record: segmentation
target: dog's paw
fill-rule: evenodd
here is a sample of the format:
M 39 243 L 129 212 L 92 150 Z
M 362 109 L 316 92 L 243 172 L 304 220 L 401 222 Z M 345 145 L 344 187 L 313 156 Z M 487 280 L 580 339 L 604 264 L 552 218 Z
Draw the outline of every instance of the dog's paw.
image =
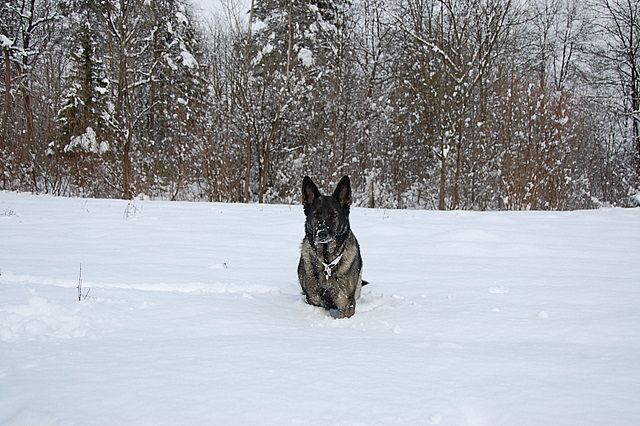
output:
M 355 307 L 356 306 L 352 305 L 342 309 L 329 309 L 329 313 L 333 318 L 338 319 L 348 318 L 352 317 L 355 313 Z

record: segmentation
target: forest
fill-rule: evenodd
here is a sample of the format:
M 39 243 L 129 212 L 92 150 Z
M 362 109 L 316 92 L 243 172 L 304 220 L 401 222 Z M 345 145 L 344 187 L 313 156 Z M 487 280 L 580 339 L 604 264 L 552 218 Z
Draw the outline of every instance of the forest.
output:
M 209 17 L 187 0 L 3 0 L 0 7 L 0 189 L 66 196 L 273 203 L 299 203 L 302 176 L 309 175 L 327 192 L 345 173 L 351 177 L 356 205 L 365 207 L 482 210 L 557 210 L 640 205 L 640 0 L 253 0 L 250 7 L 223 0 L 218 15 Z

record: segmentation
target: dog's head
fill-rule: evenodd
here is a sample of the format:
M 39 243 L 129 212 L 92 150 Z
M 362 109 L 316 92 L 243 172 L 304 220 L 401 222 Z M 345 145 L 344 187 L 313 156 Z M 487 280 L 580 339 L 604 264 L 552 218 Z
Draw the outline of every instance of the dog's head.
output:
M 351 190 L 349 177 L 345 176 L 341 179 L 332 195 L 328 196 L 321 195 L 317 187 L 309 177 L 305 176 L 303 180 L 302 189 L 302 200 L 306 217 L 305 228 L 305 232 L 310 242 L 317 244 L 329 243 L 337 238 L 345 236 L 349 231 L 349 211 L 351 203 Z

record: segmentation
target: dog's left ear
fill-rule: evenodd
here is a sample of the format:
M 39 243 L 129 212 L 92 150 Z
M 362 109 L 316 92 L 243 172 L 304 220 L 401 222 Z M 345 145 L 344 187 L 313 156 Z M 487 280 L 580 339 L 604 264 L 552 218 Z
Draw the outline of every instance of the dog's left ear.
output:
M 339 182 L 332 196 L 344 207 L 349 208 L 352 202 L 351 193 L 350 180 L 348 176 L 344 176 Z
M 304 209 L 305 215 L 308 215 L 308 212 L 315 199 L 320 197 L 321 195 L 317 187 L 314 183 L 309 176 L 305 176 L 303 180 L 302 189 L 302 202 Z

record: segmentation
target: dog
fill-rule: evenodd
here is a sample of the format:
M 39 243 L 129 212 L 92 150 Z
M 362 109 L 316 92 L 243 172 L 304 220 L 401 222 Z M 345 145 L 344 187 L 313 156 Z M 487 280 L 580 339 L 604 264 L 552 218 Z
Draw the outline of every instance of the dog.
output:
M 362 261 L 359 244 L 350 228 L 349 214 L 352 201 L 350 180 L 347 175 L 341 179 L 331 196 L 322 195 L 310 177 L 305 176 L 302 183 L 302 202 L 306 218 L 305 225 L 305 234 L 301 247 L 301 254 L 298 266 L 298 277 L 304 295 L 308 304 L 324 308 L 335 318 L 349 318 L 355 313 L 356 301 L 360 295 L 362 286 L 368 283 L 362 281 Z

